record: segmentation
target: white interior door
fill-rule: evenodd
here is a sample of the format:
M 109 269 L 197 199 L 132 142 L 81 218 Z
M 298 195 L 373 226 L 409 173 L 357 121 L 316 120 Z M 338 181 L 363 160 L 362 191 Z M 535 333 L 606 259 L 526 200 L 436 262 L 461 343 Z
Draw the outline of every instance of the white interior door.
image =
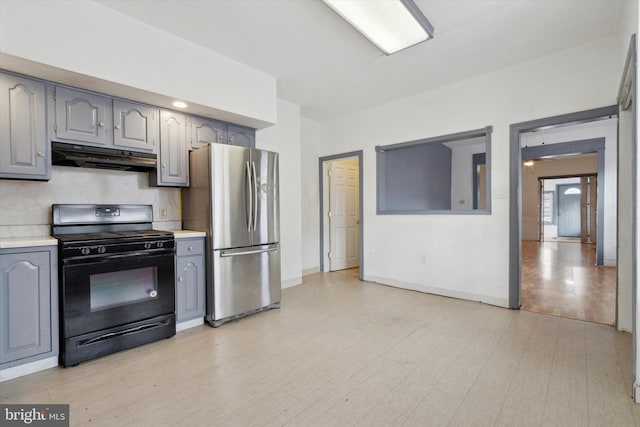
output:
M 336 160 L 329 162 L 329 211 L 330 249 L 329 253 L 330 271 L 339 270 L 358 267 L 360 262 L 359 245 L 359 230 L 360 210 L 358 193 L 359 183 L 358 158 Z

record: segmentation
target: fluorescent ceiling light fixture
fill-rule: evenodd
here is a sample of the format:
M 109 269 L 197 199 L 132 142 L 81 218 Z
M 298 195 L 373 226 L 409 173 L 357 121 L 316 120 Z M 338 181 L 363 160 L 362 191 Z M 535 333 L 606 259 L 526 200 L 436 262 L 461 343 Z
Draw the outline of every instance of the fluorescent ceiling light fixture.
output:
M 389 55 L 429 39 L 433 36 L 433 27 L 417 6 L 413 0 L 322 0 L 326 4 L 386 54 Z
M 172 105 L 177 108 L 179 108 L 183 109 L 188 107 L 188 106 L 185 102 L 179 101 L 174 101 Z

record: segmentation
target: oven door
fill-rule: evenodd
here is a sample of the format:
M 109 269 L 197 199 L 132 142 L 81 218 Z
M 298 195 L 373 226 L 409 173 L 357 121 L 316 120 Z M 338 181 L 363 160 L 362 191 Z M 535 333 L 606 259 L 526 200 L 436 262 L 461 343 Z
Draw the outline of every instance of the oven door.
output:
M 172 252 L 152 255 L 144 254 L 117 255 L 82 261 L 63 261 L 61 275 L 62 333 L 67 338 L 175 312 L 175 277 L 174 256 Z

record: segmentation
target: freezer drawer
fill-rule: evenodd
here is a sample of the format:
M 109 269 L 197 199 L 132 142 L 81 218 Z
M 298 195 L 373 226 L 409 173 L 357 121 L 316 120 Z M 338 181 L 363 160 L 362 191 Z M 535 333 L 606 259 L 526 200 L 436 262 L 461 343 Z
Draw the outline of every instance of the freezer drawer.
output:
M 270 244 L 242 248 L 218 250 L 213 251 L 213 279 L 207 297 L 207 320 L 214 326 L 218 326 L 226 320 L 244 315 L 279 303 L 281 296 L 280 249 L 279 244 Z

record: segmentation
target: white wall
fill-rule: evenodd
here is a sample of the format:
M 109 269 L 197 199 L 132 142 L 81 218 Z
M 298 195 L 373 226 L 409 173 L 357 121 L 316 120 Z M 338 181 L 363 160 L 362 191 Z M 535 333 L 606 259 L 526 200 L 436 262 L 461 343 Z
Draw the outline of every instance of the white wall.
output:
M 317 122 L 302 118 L 301 123 L 301 167 L 302 235 L 302 264 L 303 274 L 309 274 L 319 271 L 319 199 L 318 195 L 319 181 L 319 150 L 322 143 L 320 139 L 320 126 Z
M 92 1 L 37 0 L 21 1 L 0 0 L 0 53 L 29 60 L 26 65 L 16 61 L 17 71 L 32 75 L 44 65 L 99 79 L 103 85 L 111 82 L 197 104 L 217 110 L 221 114 L 220 118 L 242 123 L 242 116 L 266 123 L 276 123 L 276 82 L 274 78 L 195 44 L 140 22 Z M 2 69 L 15 63 L 11 58 L 2 58 Z M 48 70 L 56 75 L 55 81 L 66 76 L 53 70 Z M 86 86 L 86 81 L 75 75 L 80 86 Z M 118 96 L 134 93 L 130 90 Z M 74 81 L 64 81 L 69 84 L 74 85 Z
M 280 188 L 280 208 L 281 264 L 282 283 L 284 288 L 300 284 L 302 280 L 301 247 L 302 234 L 301 217 L 301 146 L 300 142 L 301 136 L 300 107 L 286 101 L 279 99 L 277 103 L 278 111 L 278 125 L 261 130 L 256 133 L 256 148 L 274 151 L 279 153 Z
M 509 182 L 509 124 L 614 104 L 618 85 L 619 58 L 615 38 L 608 38 L 433 91 L 422 93 L 371 109 L 337 118 L 322 124 L 320 156 L 364 149 L 364 250 L 366 279 L 403 287 L 508 306 L 509 214 L 508 196 Z M 492 215 L 375 215 L 375 146 L 413 140 L 480 128 L 493 124 L 492 147 Z

